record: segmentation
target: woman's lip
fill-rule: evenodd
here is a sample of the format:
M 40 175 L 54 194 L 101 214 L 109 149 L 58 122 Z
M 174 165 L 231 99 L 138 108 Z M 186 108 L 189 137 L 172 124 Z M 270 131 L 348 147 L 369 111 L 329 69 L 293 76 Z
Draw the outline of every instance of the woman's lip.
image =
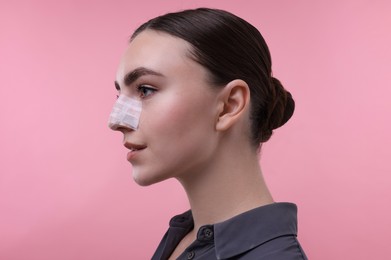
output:
M 147 147 L 144 145 L 136 144 L 128 142 L 127 142 L 123 144 L 125 145 L 124 146 L 127 148 L 132 151 L 135 150 L 141 150 Z
M 140 149 L 134 150 L 130 150 L 127 154 L 127 160 L 130 161 L 132 160 L 146 148 L 142 148 Z
M 134 143 L 132 143 L 128 141 L 126 142 L 124 142 L 124 146 L 130 150 L 127 154 L 127 160 L 130 161 L 132 160 L 142 152 L 147 146 L 145 145 Z

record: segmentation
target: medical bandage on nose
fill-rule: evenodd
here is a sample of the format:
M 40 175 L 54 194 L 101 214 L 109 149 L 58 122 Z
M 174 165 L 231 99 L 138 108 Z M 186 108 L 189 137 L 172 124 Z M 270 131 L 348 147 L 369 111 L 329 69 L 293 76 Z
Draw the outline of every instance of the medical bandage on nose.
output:
M 108 124 L 111 129 L 116 130 L 120 127 L 124 127 L 129 128 L 136 130 L 138 127 L 140 115 L 141 113 L 142 105 L 141 101 L 137 100 L 138 99 L 128 97 L 124 95 L 120 95 L 114 105 L 112 111 L 110 115 Z

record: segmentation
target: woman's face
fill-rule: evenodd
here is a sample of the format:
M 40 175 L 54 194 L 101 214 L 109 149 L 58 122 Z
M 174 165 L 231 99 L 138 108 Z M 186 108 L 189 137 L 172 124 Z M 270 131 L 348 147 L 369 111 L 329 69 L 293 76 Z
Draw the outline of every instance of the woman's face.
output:
M 120 93 L 130 97 L 139 97 L 142 102 L 142 109 L 138 129 L 134 130 L 123 128 L 118 129 L 124 134 L 124 144 L 129 150 L 127 158 L 133 167 L 133 178 L 140 185 L 149 185 L 173 177 L 181 179 L 201 171 L 211 162 L 217 143 L 218 135 L 215 129 L 215 124 L 218 116 L 217 101 L 219 90 L 211 86 L 208 82 L 207 71 L 200 65 L 188 57 L 190 46 L 186 41 L 161 32 L 146 30 L 133 39 L 126 50 L 118 69 L 116 81 L 120 89 Z

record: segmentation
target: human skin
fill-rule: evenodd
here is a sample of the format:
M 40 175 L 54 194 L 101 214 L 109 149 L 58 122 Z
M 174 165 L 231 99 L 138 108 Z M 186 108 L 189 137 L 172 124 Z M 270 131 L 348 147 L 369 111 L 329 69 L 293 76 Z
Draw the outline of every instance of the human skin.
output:
M 149 185 L 169 178 L 195 174 L 205 167 L 215 151 L 216 141 L 214 135 L 216 92 L 206 82 L 207 73 L 204 68 L 186 56 L 189 47 L 186 42 L 161 33 L 151 32 L 144 32 L 134 39 L 127 48 L 120 64 L 117 75 L 117 81 L 120 86 L 120 93 L 129 96 L 139 96 L 142 101 L 142 111 L 137 131 L 125 128 L 120 129 L 124 135 L 123 144 L 128 147 L 141 146 L 145 148 L 136 152 L 128 158 L 133 167 L 132 172 L 134 180 L 141 185 Z M 138 68 L 146 68 L 162 75 L 147 74 L 140 77 L 129 86 L 125 86 L 124 78 L 126 74 Z M 141 93 L 136 88 L 141 85 L 150 88 Z
M 118 69 L 116 81 L 120 93 L 132 97 L 139 97 L 142 101 L 142 110 L 138 129 L 134 130 L 123 127 L 117 129 L 124 134 L 123 144 L 130 149 L 127 158 L 132 165 L 133 178 L 139 184 L 145 186 L 175 177 L 183 186 L 187 194 L 192 211 L 194 222 L 194 229 L 181 242 L 171 257 L 175 258 L 195 239 L 198 229 L 203 225 L 217 223 L 254 208 L 274 202 L 263 179 L 259 163 L 258 149 L 254 147 L 250 139 L 250 92 L 246 82 L 238 78 L 222 86 L 214 86 L 210 83 L 208 71 L 189 56 L 191 46 L 185 41 L 161 32 L 146 30 L 137 35 L 131 42 L 123 55 Z

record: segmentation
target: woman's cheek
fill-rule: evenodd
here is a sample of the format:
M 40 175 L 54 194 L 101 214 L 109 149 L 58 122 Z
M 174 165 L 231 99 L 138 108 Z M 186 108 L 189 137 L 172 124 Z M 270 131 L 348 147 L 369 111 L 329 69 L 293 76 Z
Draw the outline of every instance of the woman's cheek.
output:
M 180 128 L 180 125 L 183 125 L 188 117 L 191 117 L 190 111 L 189 107 L 182 97 L 175 98 L 175 94 L 173 97 L 162 97 L 156 102 L 146 107 L 145 113 L 150 126 L 156 128 L 160 132 L 164 129 L 169 129 L 171 133 Z

